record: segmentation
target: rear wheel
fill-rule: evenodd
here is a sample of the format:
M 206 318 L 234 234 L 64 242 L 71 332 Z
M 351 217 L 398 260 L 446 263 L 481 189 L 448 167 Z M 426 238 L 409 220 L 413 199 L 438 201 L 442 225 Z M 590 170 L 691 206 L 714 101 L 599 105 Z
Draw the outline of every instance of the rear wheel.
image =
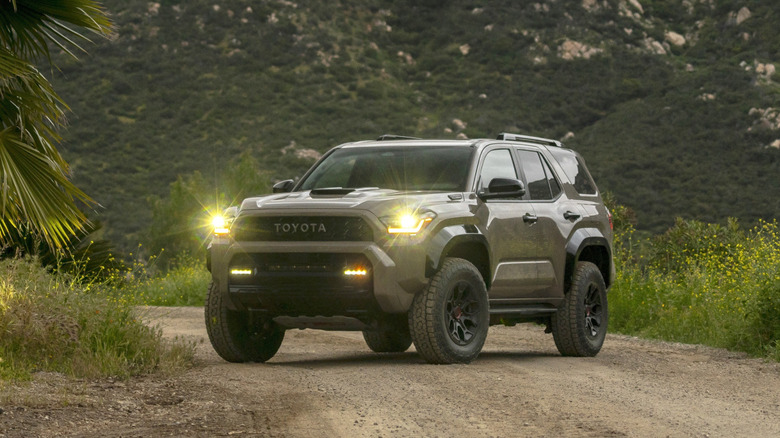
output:
M 274 356 L 280 347 L 284 336 L 284 330 L 271 320 L 259 318 L 252 318 L 248 311 L 234 311 L 227 308 L 215 284 L 213 282 L 209 288 L 205 309 L 205 321 L 208 334 L 213 347 L 220 357 L 229 362 L 265 362 Z
M 377 330 L 363 331 L 363 336 L 369 348 L 373 351 L 379 353 L 394 353 L 406 351 L 412 343 L 409 327 L 406 315 L 392 315 L 387 318 L 379 322 Z
M 416 349 L 427 362 L 440 364 L 459 363 L 468 363 L 475 359 L 481 351 L 485 341 L 489 325 L 489 314 L 486 287 L 481 275 L 474 265 L 464 259 L 448 258 L 444 262 L 427 287 L 415 297 L 409 315 L 410 330 Z
M 577 262 L 569 291 L 566 295 L 564 302 L 551 319 L 551 327 L 556 346 L 563 356 L 595 356 L 600 350 L 606 337 L 608 317 L 606 287 L 601 273 L 597 266 L 589 262 Z

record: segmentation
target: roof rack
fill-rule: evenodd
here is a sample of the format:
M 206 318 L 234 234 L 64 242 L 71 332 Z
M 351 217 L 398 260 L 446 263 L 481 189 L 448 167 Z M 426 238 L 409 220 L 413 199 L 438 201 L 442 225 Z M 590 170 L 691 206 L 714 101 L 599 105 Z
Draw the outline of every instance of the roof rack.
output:
M 398 140 L 419 140 L 422 138 L 407 136 L 403 136 L 391 134 L 384 134 L 386 135 L 381 135 L 376 141 Z
M 562 147 L 562 143 L 560 141 L 549 139 L 524 135 L 508 133 L 500 133 L 497 137 L 498 140 L 513 141 L 522 141 L 535 143 L 550 146 Z

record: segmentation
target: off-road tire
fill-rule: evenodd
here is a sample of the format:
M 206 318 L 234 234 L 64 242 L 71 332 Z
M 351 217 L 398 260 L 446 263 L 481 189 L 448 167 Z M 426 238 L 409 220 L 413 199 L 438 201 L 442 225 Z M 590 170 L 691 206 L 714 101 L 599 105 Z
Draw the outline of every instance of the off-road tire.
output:
M 473 264 L 463 259 L 455 258 L 447 258 L 424 290 L 415 296 L 408 317 L 411 336 L 418 352 L 427 362 L 437 364 L 468 363 L 474 360 L 480 353 L 485 341 L 489 326 L 489 313 L 486 286 L 480 273 Z
M 220 357 L 229 362 L 265 362 L 274 356 L 280 347 L 284 337 L 284 330 L 271 320 L 253 320 L 247 311 L 232 311 L 227 308 L 215 284 L 211 282 L 205 306 L 205 321 L 208 335 L 213 347 Z
M 363 336 L 368 347 L 373 351 L 377 353 L 397 353 L 406 351 L 412 343 L 408 322 L 406 315 L 391 315 L 391 316 L 379 322 L 376 330 L 369 330 L 363 331 Z
M 597 266 L 589 262 L 578 262 L 575 267 L 570 289 L 566 295 L 563 303 L 551 319 L 552 332 L 557 349 L 564 356 L 587 357 L 595 356 L 601 349 L 607 332 L 608 312 L 606 286 L 602 275 Z

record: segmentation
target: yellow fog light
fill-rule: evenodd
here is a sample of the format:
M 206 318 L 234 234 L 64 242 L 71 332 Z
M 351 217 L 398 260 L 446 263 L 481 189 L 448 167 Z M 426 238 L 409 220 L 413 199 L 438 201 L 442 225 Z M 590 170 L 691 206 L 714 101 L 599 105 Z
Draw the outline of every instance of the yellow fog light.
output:
M 358 268 L 356 269 L 347 269 L 344 271 L 344 275 L 350 277 L 365 277 L 368 273 L 366 269 Z

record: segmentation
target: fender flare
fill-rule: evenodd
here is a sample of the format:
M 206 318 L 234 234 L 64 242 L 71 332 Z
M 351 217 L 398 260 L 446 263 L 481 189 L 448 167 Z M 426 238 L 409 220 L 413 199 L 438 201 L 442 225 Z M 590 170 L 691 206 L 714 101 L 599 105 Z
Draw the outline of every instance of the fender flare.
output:
M 487 238 L 473 225 L 465 225 L 461 224 L 457 225 L 446 226 L 436 231 L 427 247 L 426 253 L 428 264 L 426 268 L 432 273 L 438 270 L 441 266 L 444 257 L 451 249 L 457 245 L 466 244 L 478 244 L 485 249 L 488 259 L 488 272 L 490 268 L 490 264 Z M 491 280 L 490 278 L 483 278 L 489 286 Z
M 566 257 L 564 281 L 564 292 L 568 291 L 574 268 L 582 253 L 587 247 L 597 247 L 602 248 L 607 252 L 608 262 L 609 266 L 599 268 L 604 270 L 604 280 L 608 288 L 613 280 L 612 275 L 613 263 L 611 246 L 608 239 L 596 228 L 580 228 L 573 233 L 566 245 Z

